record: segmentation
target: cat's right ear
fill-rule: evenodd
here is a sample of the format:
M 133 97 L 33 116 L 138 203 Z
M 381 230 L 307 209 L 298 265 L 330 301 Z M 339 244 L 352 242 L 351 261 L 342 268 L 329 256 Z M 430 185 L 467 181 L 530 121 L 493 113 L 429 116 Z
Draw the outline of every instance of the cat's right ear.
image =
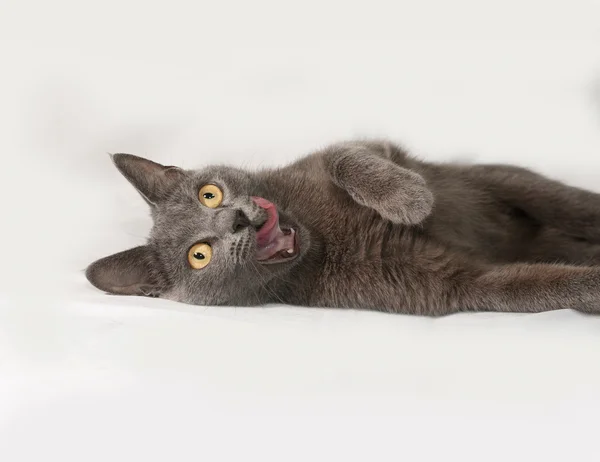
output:
M 147 246 L 140 246 L 108 256 L 93 262 L 86 270 L 86 279 L 97 288 L 106 292 L 119 295 L 134 295 L 157 296 L 161 293 L 161 288 L 156 276 L 156 272 L 153 266 L 155 263 L 150 250 Z
M 173 187 L 185 177 L 185 173 L 181 168 L 170 166 L 164 166 L 156 162 L 133 155 L 120 153 L 111 155 L 112 160 L 117 168 L 150 205 L 155 205 L 168 196 Z

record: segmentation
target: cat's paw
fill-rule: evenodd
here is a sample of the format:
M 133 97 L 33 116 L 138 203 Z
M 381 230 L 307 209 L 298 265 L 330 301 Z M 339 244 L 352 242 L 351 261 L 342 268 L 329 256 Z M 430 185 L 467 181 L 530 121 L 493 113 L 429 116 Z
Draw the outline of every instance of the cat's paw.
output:
M 423 177 L 416 173 L 379 158 L 371 158 L 352 156 L 339 157 L 335 165 L 335 177 L 339 184 L 343 186 L 356 202 L 375 210 L 383 217 L 395 223 L 411 225 L 422 222 L 432 211 L 434 199 L 433 194 L 428 188 Z
M 375 203 L 370 204 L 382 217 L 395 223 L 401 224 L 412 225 L 420 223 L 426 219 L 432 212 L 434 203 L 434 197 L 431 191 L 426 186 L 424 181 L 419 177 L 422 181 L 404 182 L 394 189 L 387 192 L 387 194 Z

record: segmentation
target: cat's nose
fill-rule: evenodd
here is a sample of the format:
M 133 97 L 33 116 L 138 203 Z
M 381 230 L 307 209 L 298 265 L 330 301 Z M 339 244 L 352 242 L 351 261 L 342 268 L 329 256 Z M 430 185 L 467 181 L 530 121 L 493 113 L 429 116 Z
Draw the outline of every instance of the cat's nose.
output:
M 243 211 L 238 209 L 235 213 L 234 221 L 233 222 L 232 229 L 233 233 L 235 233 L 242 230 L 250 225 L 250 222 L 248 218 Z

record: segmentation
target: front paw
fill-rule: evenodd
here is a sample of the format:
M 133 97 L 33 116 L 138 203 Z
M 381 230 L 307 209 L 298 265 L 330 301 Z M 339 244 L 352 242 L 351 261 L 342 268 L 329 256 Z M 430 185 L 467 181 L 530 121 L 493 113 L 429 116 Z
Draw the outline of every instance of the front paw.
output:
M 326 164 L 336 184 L 346 190 L 357 203 L 376 210 L 382 217 L 395 223 L 411 225 L 422 222 L 432 211 L 434 199 L 433 194 L 428 188 L 423 177 L 411 170 L 401 167 L 386 159 L 360 151 L 350 151 L 342 155 L 338 155 Z
M 411 225 L 420 223 L 428 217 L 432 212 L 434 201 L 434 197 L 431 191 L 427 187 L 424 180 L 420 176 L 409 171 L 407 171 L 399 175 L 396 185 L 382 185 L 378 192 L 370 194 L 370 200 L 364 197 L 364 204 L 374 209 L 384 218 L 392 222 L 400 224 Z

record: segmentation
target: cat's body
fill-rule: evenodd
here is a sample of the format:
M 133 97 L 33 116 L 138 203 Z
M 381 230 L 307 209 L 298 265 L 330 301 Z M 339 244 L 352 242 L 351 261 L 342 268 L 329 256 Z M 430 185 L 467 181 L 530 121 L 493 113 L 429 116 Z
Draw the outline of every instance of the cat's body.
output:
M 117 166 L 152 205 L 155 225 L 148 245 L 98 261 L 88 269 L 88 279 L 98 287 L 113 293 L 157 295 L 189 303 L 243 305 L 277 302 L 307 306 L 344 307 L 432 315 L 472 310 L 537 312 L 551 309 L 570 308 L 600 313 L 600 265 L 600 227 L 600 195 L 557 183 L 527 170 L 512 166 L 444 165 L 420 162 L 390 143 L 373 141 L 336 144 L 283 168 L 251 172 L 220 168 L 198 172 L 185 172 L 126 155 L 114 159 Z M 254 195 L 276 204 L 284 225 L 296 231 L 297 257 L 265 266 L 254 257 L 258 231 L 265 222 L 264 210 L 251 201 Z M 215 262 L 198 271 L 186 267 L 182 257 L 195 242 L 210 241 Z M 230 199 L 214 210 L 198 207 L 197 194 L 203 183 L 221 184 Z M 246 226 L 232 228 L 224 217 L 236 211 L 247 217 Z M 211 228 L 193 237 L 196 228 Z

